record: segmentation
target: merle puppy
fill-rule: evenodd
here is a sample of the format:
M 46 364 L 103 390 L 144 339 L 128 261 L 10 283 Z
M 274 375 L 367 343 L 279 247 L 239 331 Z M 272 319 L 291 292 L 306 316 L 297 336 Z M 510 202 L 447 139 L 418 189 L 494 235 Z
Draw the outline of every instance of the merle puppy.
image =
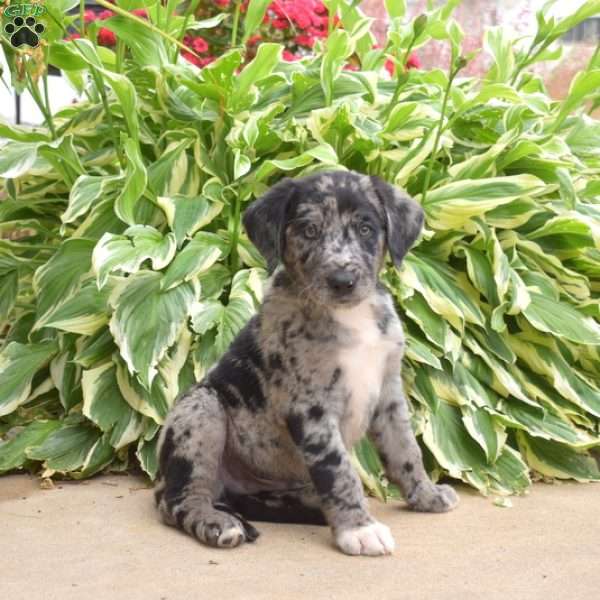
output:
M 442 512 L 455 508 L 459 498 L 450 486 L 433 484 L 424 469 L 421 453 L 412 429 L 400 373 L 404 346 L 403 331 L 389 295 L 377 280 L 387 249 L 397 266 L 421 231 L 424 213 L 417 203 L 379 178 L 339 171 L 280 181 L 244 213 L 246 232 L 275 271 L 260 311 L 241 331 L 225 355 L 202 380 L 180 398 L 167 418 L 159 443 L 159 472 L 155 495 L 162 519 L 211 546 L 232 547 L 257 538 L 259 532 L 245 519 L 330 524 L 337 547 L 347 554 L 384 555 L 392 552 L 395 544 L 389 529 L 370 516 L 361 483 L 350 462 L 349 450 L 366 433 L 378 447 L 390 480 L 399 485 L 409 506 L 417 511 Z

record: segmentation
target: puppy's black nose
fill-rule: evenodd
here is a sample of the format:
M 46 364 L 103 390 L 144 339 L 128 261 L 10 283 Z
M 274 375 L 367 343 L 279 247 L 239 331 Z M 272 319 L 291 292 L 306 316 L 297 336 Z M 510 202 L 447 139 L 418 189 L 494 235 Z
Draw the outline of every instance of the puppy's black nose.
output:
M 327 283 L 332 290 L 337 293 L 348 293 L 354 288 L 356 281 L 356 276 L 352 273 L 343 269 L 339 269 L 331 273 L 327 278 Z

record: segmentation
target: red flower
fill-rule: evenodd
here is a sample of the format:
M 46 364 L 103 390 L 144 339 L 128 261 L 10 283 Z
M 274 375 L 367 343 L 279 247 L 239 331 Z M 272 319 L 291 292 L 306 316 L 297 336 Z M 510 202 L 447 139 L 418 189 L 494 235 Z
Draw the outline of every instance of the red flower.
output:
M 229 6 L 230 2 L 230 0 L 214 0 L 214 3 L 221 8 L 226 8 Z
M 105 46 L 112 46 L 116 45 L 116 37 L 113 32 L 106 28 L 102 27 L 99 31 L 97 40 L 100 45 Z
M 109 10 L 104 10 L 100 12 L 99 11 L 98 15 L 98 19 L 103 20 L 110 18 L 116 14 L 113 11 Z
M 64 39 L 68 41 L 70 40 L 79 39 L 82 37 L 81 34 L 75 32 L 70 34 Z
M 247 44 L 250 45 L 254 45 L 261 41 L 262 40 L 262 36 L 259 34 L 257 34 L 252 36 L 247 40 Z
M 146 9 L 142 8 L 138 9 L 135 9 L 131 11 L 132 14 L 141 18 L 146 18 L 148 17 L 148 13 Z
M 305 34 L 300 34 L 295 37 L 294 40 L 297 44 L 311 48 L 314 46 L 315 42 L 316 41 L 314 36 L 309 35 Z
M 301 59 L 301 57 L 294 54 L 288 50 L 283 50 L 282 56 L 283 55 L 283 60 L 290 62 L 296 61 Z
M 415 68 L 420 68 L 421 64 L 419 59 L 416 54 L 412 53 L 409 57 L 407 61 L 406 65 L 408 69 Z
M 409 69 L 416 68 L 420 68 L 421 64 L 417 56 L 413 52 L 409 57 L 406 64 L 406 68 Z M 384 66 L 392 78 L 394 75 L 395 67 L 394 63 L 391 59 L 387 59 Z
M 196 66 L 201 67 L 201 59 L 194 54 L 191 53 L 186 51 L 182 51 L 181 55 L 189 62 L 195 65 Z
M 193 50 L 197 53 L 202 53 L 206 52 L 209 48 L 209 46 L 205 39 L 201 37 L 196 37 L 192 42 L 192 46 Z
M 348 64 L 344 65 L 343 69 L 349 71 L 359 71 L 359 66 L 352 63 L 346 63 Z
M 84 10 L 84 23 L 89 23 L 94 21 L 98 18 L 96 14 L 93 10 Z
M 272 21 L 272 24 L 274 28 L 282 30 L 287 29 L 288 29 L 290 25 L 288 20 L 284 18 L 277 18 Z

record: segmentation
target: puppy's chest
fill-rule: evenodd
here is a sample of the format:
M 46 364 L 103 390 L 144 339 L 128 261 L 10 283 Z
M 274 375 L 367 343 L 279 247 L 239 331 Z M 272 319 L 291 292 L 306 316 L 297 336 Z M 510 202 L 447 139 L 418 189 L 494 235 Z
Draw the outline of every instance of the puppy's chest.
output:
M 382 333 L 371 311 L 363 307 L 337 313 L 335 318 L 342 325 L 346 339 L 338 351 L 337 362 L 341 371 L 340 382 L 344 389 L 346 400 L 341 421 L 342 434 L 347 445 L 352 445 L 363 435 L 368 425 L 369 416 L 380 394 L 387 360 L 391 352 L 397 348 L 397 341 Z

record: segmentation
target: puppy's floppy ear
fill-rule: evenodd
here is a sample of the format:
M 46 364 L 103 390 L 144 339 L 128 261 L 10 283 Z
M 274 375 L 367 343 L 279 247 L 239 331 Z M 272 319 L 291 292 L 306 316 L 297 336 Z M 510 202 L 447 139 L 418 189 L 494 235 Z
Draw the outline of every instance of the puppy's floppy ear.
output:
M 399 266 L 402 260 L 418 236 L 422 229 L 424 221 L 424 212 L 419 204 L 403 192 L 376 176 L 370 176 L 371 183 L 376 194 L 382 203 L 386 214 L 386 239 L 389 252 L 395 265 Z
M 249 238 L 265 258 L 267 262 L 269 271 L 273 271 L 278 262 L 281 258 L 283 250 L 285 220 L 289 203 L 296 191 L 296 185 L 292 179 L 284 178 L 248 207 L 243 216 L 243 223 Z

